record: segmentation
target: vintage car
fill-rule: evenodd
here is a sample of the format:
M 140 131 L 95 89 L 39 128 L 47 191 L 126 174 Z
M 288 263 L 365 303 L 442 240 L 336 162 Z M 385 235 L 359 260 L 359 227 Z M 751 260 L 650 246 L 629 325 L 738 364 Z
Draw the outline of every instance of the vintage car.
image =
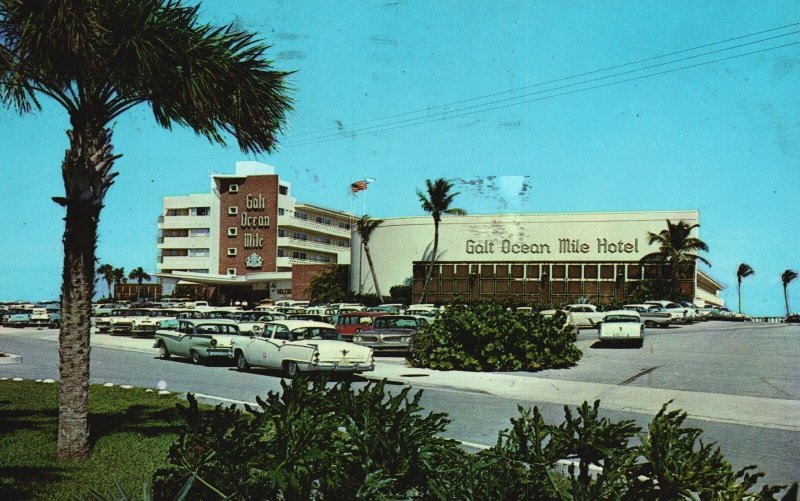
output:
M 32 309 L 13 309 L 9 311 L 9 312 L 5 321 L 5 325 L 9 327 L 13 327 L 22 328 L 27 327 L 29 324 L 32 312 Z
M 367 346 L 377 351 L 391 351 L 406 352 L 410 351 L 410 345 L 412 338 L 417 331 L 429 323 L 428 317 L 405 315 L 385 315 L 374 318 L 372 329 L 358 333 L 353 336 L 353 342 L 360 345 Z
M 657 305 L 649 304 L 627 304 L 623 306 L 623 310 L 635 311 L 639 313 L 645 327 L 659 327 L 666 328 L 670 326 L 672 322 L 672 315 L 661 307 Z
M 263 331 L 265 322 L 281 320 L 285 320 L 287 316 L 277 311 L 246 311 L 238 312 L 230 318 L 238 323 L 241 333 L 253 334 L 257 334 Z
M 172 309 L 163 311 L 167 312 L 164 317 L 159 318 L 157 330 L 176 330 L 178 327 L 178 321 L 181 319 L 205 319 L 205 313 L 192 309 Z
M 318 322 L 294 320 L 267 322 L 263 331 L 252 337 L 239 337 L 232 340 L 231 356 L 235 361 L 238 369 L 244 371 L 254 367 L 262 367 L 282 370 L 291 379 L 303 372 L 319 372 L 324 371 L 357 373 L 374 370 L 373 353 L 372 349 L 343 341 L 333 325 Z
M 158 348 L 161 359 L 168 359 L 173 356 L 190 357 L 194 364 L 201 364 L 210 359 L 221 359 L 226 360 L 230 357 L 232 340 L 238 338 L 245 339 L 249 337 L 241 334 L 236 323 L 230 320 L 220 319 L 180 319 L 176 330 L 158 330 L 155 335 L 155 340 L 154 348 Z
M 120 310 L 121 314 L 111 317 L 110 320 L 109 330 L 112 335 L 127 335 L 132 334 L 132 329 L 135 320 L 143 321 L 145 319 L 150 317 L 152 313 L 150 309 L 138 309 L 132 308 L 125 310 Z
M 365 331 L 372 330 L 375 318 L 389 314 L 385 311 L 376 312 L 360 311 L 358 312 L 348 312 L 339 314 L 336 318 L 335 323 L 336 329 L 344 339 L 351 340 L 355 334 Z
M 30 314 L 27 326 L 31 327 L 44 328 L 50 327 L 51 323 L 50 319 L 50 315 L 46 308 L 33 308 Z
M 642 347 L 645 328 L 638 312 L 629 310 L 614 310 L 605 313 L 603 320 L 598 326 L 598 337 L 601 342 L 632 342 Z
M 93 309 L 92 316 L 97 317 L 109 317 L 115 315 L 114 310 L 118 310 L 123 309 L 128 307 L 123 305 L 110 303 L 112 304 L 99 304 L 93 305 Z
M 606 313 L 602 311 L 596 306 L 592 304 L 568 304 L 560 310 L 566 314 L 567 318 L 565 325 L 574 327 L 576 329 L 589 328 L 593 328 L 601 323 Z M 543 310 L 540 315 L 547 317 L 554 316 L 558 310 Z
M 643 302 L 646 304 L 652 304 L 660 306 L 672 315 L 672 319 L 673 323 L 677 323 L 686 324 L 691 323 L 692 319 L 689 312 L 689 308 L 684 307 L 677 303 L 666 300 L 650 300 Z
M 144 313 L 134 317 L 133 318 L 130 325 L 130 334 L 134 336 L 153 336 L 160 326 L 161 320 L 170 318 L 170 317 L 175 314 L 168 310 L 154 309 L 148 309 L 146 310 L 140 310 Z

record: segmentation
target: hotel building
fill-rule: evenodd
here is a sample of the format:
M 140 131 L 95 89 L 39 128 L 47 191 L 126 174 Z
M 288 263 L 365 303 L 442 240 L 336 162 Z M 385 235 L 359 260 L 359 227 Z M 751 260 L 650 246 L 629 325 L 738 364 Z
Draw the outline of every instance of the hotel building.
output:
M 304 299 L 310 279 L 330 264 L 350 264 L 351 214 L 309 204 L 297 203 L 291 194 L 291 185 L 276 174 L 274 167 L 256 162 L 236 162 L 235 174 L 211 174 L 211 192 L 206 193 L 164 197 L 162 212 L 158 219 L 157 271 L 166 295 L 171 295 L 179 282 L 208 285 L 210 299 L 222 305 L 238 299 L 253 302 L 266 298 L 277 299 Z
M 519 303 L 570 303 L 583 299 L 600 304 L 627 300 L 642 283 L 663 287 L 671 276 L 669 267 L 656 264 L 640 265 L 640 258 L 659 249 L 648 243 L 648 232 L 658 233 L 666 228 L 666 220 L 699 223 L 698 210 L 612 213 L 534 214 L 505 214 L 462 216 L 446 216 L 441 220 L 438 252 L 425 302 L 447 303 L 458 297 L 468 301 L 509 300 Z M 395 285 L 411 285 L 413 302 L 419 302 L 433 245 L 434 228 L 431 216 L 388 218 L 372 233 L 369 244 L 377 279 L 384 291 Z M 680 292 L 698 305 L 723 305 L 724 301 L 718 295 L 723 286 L 692 264 L 679 281 Z M 350 288 L 374 293 L 374 286 L 365 256 L 359 251 L 361 242 L 355 234 Z

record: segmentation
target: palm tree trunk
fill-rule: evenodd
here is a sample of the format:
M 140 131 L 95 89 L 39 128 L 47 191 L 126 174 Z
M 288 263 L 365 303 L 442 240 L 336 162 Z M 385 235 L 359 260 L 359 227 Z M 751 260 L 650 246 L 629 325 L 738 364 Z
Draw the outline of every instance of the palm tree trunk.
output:
M 377 295 L 381 303 L 383 303 L 383 297 L 380 290 L 376 276 L 376 275 L 368 245 L 364 244 L 364 248 L 375 287 Z
M 88 411 L 90 354 L 90 322 L 95 273 L 95 248 L 100 211 L 104 195 L 115 175 L 109 172 L 116 157 L 111 152 L 111 132 L 97 127 L 93 135 L 90 128 L 75 128 L 69 134 L 71 143 L 62 166 L 66 197 L 53 199 L 66 208 L 64 242 L 64 263 L 61 304 L 62 320 L 59 336 L 59 421 L 57 443 L 57 455 L 59 459 L 80 459 L 88 456 L 89 446 Z
M 739 279 L 738 282 L 738 296 L 739 312 L 741 315 L 742 311 L 741 290 L 741 279 Z
M 786 316 L 790 315 L 790 311 L 789 306 L 787 284 L 784 283 L 783 286 L 784 290 L 784 294 L 786 311 Z
M 426 275 L 421 296 L 419 303 L 421 304 L 425 302 L 426 298 L 427 291 L 428 285 L 432 275 L 433 266 L 436 260 L 437 256 L 438 249 L 439 231 L 439 221 L 434 217 L 434 243 L 428 269 Z

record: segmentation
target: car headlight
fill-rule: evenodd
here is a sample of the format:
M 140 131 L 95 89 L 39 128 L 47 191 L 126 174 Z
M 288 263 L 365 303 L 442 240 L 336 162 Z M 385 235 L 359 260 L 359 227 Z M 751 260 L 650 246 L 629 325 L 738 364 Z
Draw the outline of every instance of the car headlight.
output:
M 213 338 L 209 341 L 210 346 L 213 347 L 217 346 L 217 340 Z
M 362 341 L 362 337 L 360 336 L 354 336 L 353 339 L 354 342 L 360 342 Z

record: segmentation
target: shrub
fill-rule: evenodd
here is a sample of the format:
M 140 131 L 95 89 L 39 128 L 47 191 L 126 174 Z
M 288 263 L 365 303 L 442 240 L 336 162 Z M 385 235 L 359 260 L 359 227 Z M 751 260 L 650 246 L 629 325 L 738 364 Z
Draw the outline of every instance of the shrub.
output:
M 564 328 L 564 316 L 560 315 L 550 318 L 513 311 L 498 303 L 480 303 L 469 307 L 462 305 L 451 305 L 433 322 L 421 329 L 413 338 L 411 348 L 413 366 L 444 370 L 505 371 L 535 370 L 571 366 L 580 359 L 582 352 L 573 345 L 577 335 L 573 330 Z

